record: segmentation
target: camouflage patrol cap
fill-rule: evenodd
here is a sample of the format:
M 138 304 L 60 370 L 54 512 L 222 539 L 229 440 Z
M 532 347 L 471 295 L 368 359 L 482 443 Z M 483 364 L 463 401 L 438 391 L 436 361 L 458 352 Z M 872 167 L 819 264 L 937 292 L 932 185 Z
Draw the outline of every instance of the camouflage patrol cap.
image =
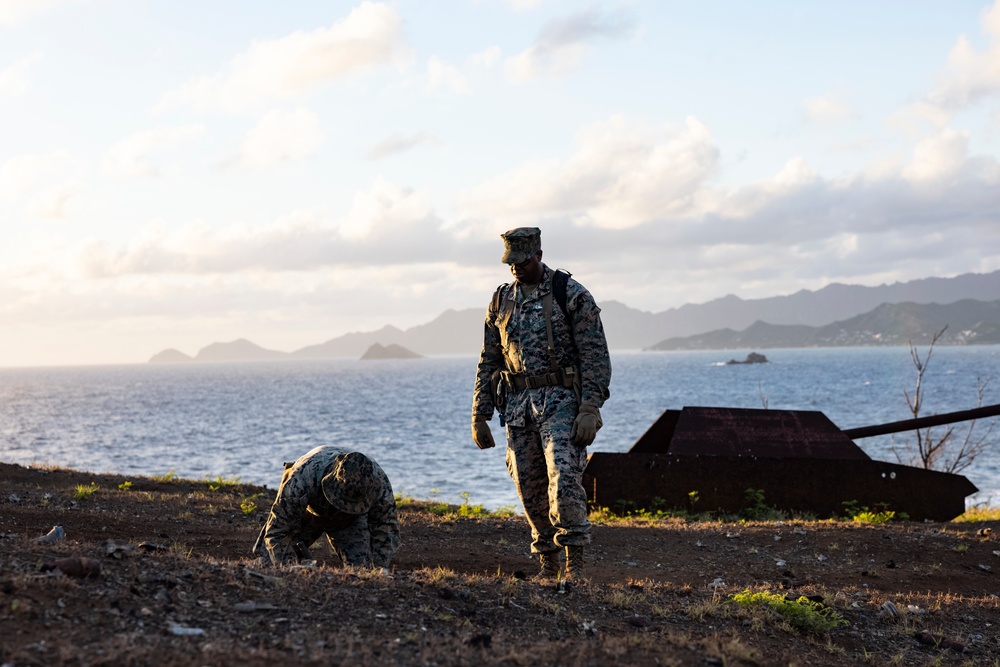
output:
M 535 227 L 522 227 L 513 229 L 501 234 L 505 244 L 505 251 L 501 259 L 502 264 L 519 264 L 525 261 L 541 249 L 540 240 L 540 229 Z
M 359 452 L 350 452 L 335 458 L 330 472 L 323 477 L 322 484 L 324 496 L 336 510 L 350 514 L 366 514 L 378 499 L 382 491 L 382 482 L 375 474 L 372 462 L 364 455 Z

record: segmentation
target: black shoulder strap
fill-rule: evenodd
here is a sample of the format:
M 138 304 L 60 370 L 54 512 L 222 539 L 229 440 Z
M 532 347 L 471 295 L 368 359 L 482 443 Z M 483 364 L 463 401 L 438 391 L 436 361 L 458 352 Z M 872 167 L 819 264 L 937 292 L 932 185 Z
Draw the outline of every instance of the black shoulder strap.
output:
M 552 278 L 552 285 L 553 295 L 567 319 L 569 318 L 567 307 L 567 287 L 568 279 L 572 273 L 562 269 L 556 269 Z
M 506 288 L 509 286 L 506 282 L 497 287 L 492 298 L 490 308 L 492 312 L 499 312 Z
M 556 269 L 553 274 L 552 281 L 553 296 L 555 300 L 559 305 L 565 316 L 569 318 L 567 303 L 567 289 L 568 279 L 573 274 L 563 269 Z M 492 311 L 499 312 L 506 290 L 509 285 L 507 282 L 497 287 L 492 298 L 491 305 Z

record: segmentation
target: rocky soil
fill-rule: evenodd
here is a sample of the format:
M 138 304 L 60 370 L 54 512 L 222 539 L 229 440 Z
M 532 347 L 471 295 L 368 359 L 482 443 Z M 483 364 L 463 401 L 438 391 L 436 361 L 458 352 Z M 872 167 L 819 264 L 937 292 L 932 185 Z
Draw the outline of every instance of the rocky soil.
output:
M 468 516 L 429 503 L 401 502 L 402 544 L 389 575 L 341 567 L 326 548 L 314 548 L 315 567 L 260 568 L 248 556 L 275 490 L 225 482 L 136 478 L 0 464 L 0 665 L 471 665 L 1000 665 L 1000 522 L 903 523 L 805 522 L 604 521 L 595 526 L 588 583 L 576 585 L 526 578 L 537 570 L 527 551 L 528 532 L 522 517 Z M 736 603 L 731 596 L 744 591 L 774 593 L 778 606 Z M 63 526 L 64 539 L 37 541 L 55 525 Z M 818 604 L 784 603 L 806 595 Z M 829 621 L 828 628 L 796 621 Z

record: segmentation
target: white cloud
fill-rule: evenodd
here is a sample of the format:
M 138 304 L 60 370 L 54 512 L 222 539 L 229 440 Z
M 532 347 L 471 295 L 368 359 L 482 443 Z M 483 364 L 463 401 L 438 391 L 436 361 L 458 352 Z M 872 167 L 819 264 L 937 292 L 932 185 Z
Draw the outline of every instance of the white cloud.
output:
M 82 164 L 65 150 L 42 154 L 25 154 L 13 157 L 0 165 L 0 205 L 3 211 L 12 221 L 22 216 L 41 219 L 62 220 L 70 217 L 70 205 L 72 200 L 80 194 L 79 176 L 83 168 Z
M 264 169 L 283 162 L 297 162 L 316 155 L 325 138 L 319 118 L 314 112 L 304 108 L 299 108 L 293 111 L 273 110 L 264 115 L 254 128 L 250 130 L 242 142 L 236 164 L 244 168 L 253 169 Z
M 996 0 L 995 4 L 982 12 L 981 19 L 982 28 L 990 40 L 984 51 L 977 52 L 970 40 L 965 35 L 960 38 L 949 54 L 947 67 L 940 77 L 941 81 L 938 87 L 927 97 L 930 103 L 952 113 L 1000 93 L 1000 0 Z
M 429 236 L 435 236 L 436 229 L 424 229 L 427 222 L 435 225 L 433 209 L 424 197 L 412 189 L 394 185 L 379 177 L 367 190 L 358 193 L 348 214 L 338 225 L 339 235 L 346 239 L 368 243 L 397 241 L 402 237 L 407 237 L 414 233 L 418 238 L 425 230 Z M 425 241 L 415 240 L 414 250 L 428 245 Z
M 472 92 L 459 69 L 436 56 L 431 56 L 427 63 L 428 85 L 430 89 L 445 88 L 455 94 L 463 95 Z
M 469 59 L 469 64 L 478 68 L 489 69 L 496 65 L 502 57 L 502 52 L 500 48 L 496 46 L 492 46 L 474 54 Z
M 40 182 L 64 172 L 68 168 L 72 161 L 70 154 L 64 150 L 45 154 L 26 154 L 10 158 L 0 166 L 0 198 L 11 198 L 20 195 Z
M 0 26 L 9 26 L 14 25 L 42 12 L 51 6 L 58 4 L 61 0 L 0 0 Z
M 707 180 L 713 176 L 718 166 L 719 154 L 705 125 L 695 117 L 689 117 L 683 126 L 654 131 L 644 130 L 626 117 L 615 117 L 606 122 L 590 126 L 579 134 L 576 152 L 563 163 L 556 160 L 534 161 L 485 183 L 462 196 L 458 203 L 466 216 L 476 219 L 501 218 L 516 222 L 544 216 L 571 215 L 580 222 L 608 228 L 626 228 L 668 216 L 689 216 L 701 211 L 700 196 Z
M 419 132 L 411 135 L 404 135 L 396 134 L 389 137 L 380 142 L 367 153 L 368 159 L 376 160 L 407 151 L 422 145 L 437 145 L 443 143 L 435 134 L 428 132 Z
M 41 52 L 35 52 L 0 71 L 0 96 L 16 96 L 24 94 L 29 89 L 31 78 L 31 71 L 36 64 L 42 60 Z
M 112 177 L 123 178 L 158 176 L 161 170 L 153 163 L 153 158 L 178 147 L 201 139 L 205 134 L 205 128 L 199 124 L 192 124 L 182 126 L 162 127 L 133 134 L 118 142 L 108 151 L 103 160 L 103 170 Z
M 832 93 L 806 99 L 803 103 L 805 118 L 808 122 L 822 124 L 833 124 L 854 118 L 856 114 L 852 109 L 841 101 Z
M 304 272 L 349 266 L 386 266 L 457 260 L 462 254 L 425 197 L 412 189 L 398 186 L 378 178 L 366 189 L 357 193 L 350 211 L 337 221 L 322 210 L 299 211 L 262 226 L 234 225 L 222 228 L 201 221 L 169 228 L 157 223 L 149 224 L 125 244 L 93 239 L 68 249 L 65 256 L 44 258 L 44 264 L 55 267 L 73 267 L 74 274 L 84 279 L 103 279 L 150 275 L 223 275 L 260 272 L 265 273 Z
M 543 4 L 547 0 L 505 0 L 506 4 L 512 8 L 515 12 L 524 12 L 534 10 Z
M 508 80 L 513 83 L 522 83 L 544 77 L 557 77 L 575 69 L 581 61 L 586 50 L 587 43 L 600 38 L 621 38 L 631 31 L 631 19 L 622 15 L 600 15 L 591 8 L 579 13 L 558 21 L 550 22 L 544 27 L 535 44 L 508 59 L 505 66 Z
M 158 110 L 187 106 L 202 110 L 240 112 L 262 101 L 287 97 L 318 88 L 336 79 L 379 66 L 401 61 L 408 53 L 403 40 L 400 20 L 394 9 L 385 4 L 364 1 L 345 18 L 329 27 L 308 32 L 298 31 L 282 38 L 254 42 L 247 51 L 235 57 L 224 72 L 195 79 L 166 94 L 158 106 Z
M 915 147 L 912 161 L 903 169 L 902 176 L 911 181 L 923 182 L 943 179 L 952 176 L 963 166 L 967 158 L 969 136 L 967 132 L 959 132 L 947 129 L 938 135 L 922 141 Z

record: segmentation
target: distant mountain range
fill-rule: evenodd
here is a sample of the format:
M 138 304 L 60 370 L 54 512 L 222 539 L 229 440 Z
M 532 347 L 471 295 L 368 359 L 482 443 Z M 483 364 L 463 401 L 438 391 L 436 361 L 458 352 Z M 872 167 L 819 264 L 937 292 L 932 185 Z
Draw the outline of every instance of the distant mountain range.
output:
M 936 332 L 944 331 L 938 342 L 942 344 L 1000 344 L 1000 301 L 985 302 L 967 299 L 951 304 L 919 304 L 911 302 L 899 304 L 882 304 L 868 313 L 820 327 L 797 325 L 775 325 L 758 321 L 742 331 L 735 331 L 727 328 L 687 337 L 673 337 L 650 346 L 649 350 L 672 350 L 858 346 L 927 344 Z
M 731 295 L 702 304 L 689 304 L 657 313 L 638 310 L 614 300 L 601 302 L 603 323 L 611 350 L 690 349 L 848 345 L 905 345 L 909 340 L 919 344 L 945 325 L 949 326 L 945 343 L 998 343 L 1000 336 L 992 332 L 999 326 L 1000 271 L 984 274 L 965 274 L 952 278 L 929 278 L 874 287 L 832 284 L 816 291 L 803 290 L 790 295 L 748 300 Z M 171 348 L 152 356 L 151 362 L 205 361 L 209 362 L 284 359 L 360 358 L 373 344 L 402 346 L 424 356 L 477 354 L 481 345 L 486 296 L 482 307 L 446 311 L 430 322 L 404 330 L 388 325 L 376 331 L 351 333 L 291 352 L 268 350 L 245 339 L 208 345 L 192 357 Z

